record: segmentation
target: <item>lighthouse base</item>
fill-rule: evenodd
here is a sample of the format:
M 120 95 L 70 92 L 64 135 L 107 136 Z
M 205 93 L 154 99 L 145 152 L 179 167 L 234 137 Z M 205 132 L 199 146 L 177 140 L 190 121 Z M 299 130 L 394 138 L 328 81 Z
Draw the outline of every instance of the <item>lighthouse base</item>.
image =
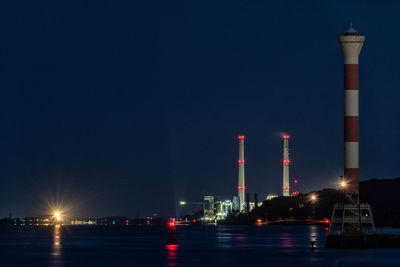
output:
M 369 203 L 335 203 L 330 224 L 326 243 L 326 247 L 347 248 L 352 248 L 356 247 L 360 248 L 365 247 L 369 247 L 376 242 L 376 231 L 371 209 Z

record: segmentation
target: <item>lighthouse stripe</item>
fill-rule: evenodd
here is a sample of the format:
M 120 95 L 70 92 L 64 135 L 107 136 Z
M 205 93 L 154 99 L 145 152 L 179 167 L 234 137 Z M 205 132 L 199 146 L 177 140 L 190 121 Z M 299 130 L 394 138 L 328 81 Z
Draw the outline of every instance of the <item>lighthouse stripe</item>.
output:
M 347 90 L 358 90 L 359 86 L 358 71 L 358 64 L 344 64 L 344 89 Z
M 359 146 L 359 142 L 345 142 L 344 153 L 345 164 L 345 168 L 359 168 L 359 160 L 358 156 Z

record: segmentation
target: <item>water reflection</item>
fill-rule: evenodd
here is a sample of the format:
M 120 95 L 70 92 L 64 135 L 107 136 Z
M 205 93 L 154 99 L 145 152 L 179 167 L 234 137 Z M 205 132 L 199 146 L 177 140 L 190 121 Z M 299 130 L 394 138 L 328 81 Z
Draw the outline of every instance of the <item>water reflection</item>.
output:
M 309 228 L 309 238 L 310 242 L 313 241 L 317 241 L 318 233 L 318 226 L 316 225 L 310 225 Z
M 218 231 L 217 234 L 217 243 L 218 247 L 225 248 L 229 248 L 233 247 L 232 241 L 233 237 L 233 235 L 232 234 L 228 232 Z M 217 230 L 220 230 L 218 227 Z
M 53 237 L 52 256 L 52 262 L 53 262 L 52 266 L 62 265 L 61 264 L 61 256 L 62 252 L 61 241 L 61 226 L 59 225 L 55 225 L 54 228 L 53 233 Z
M 245 234 L 235 234 L 234 237 L 235 242 L 236 240 L 235 244 L 236 242 L 235 246 L 238 247 L 242 247 L 240 248 L 247 247 L 249 246 L 248 242 L 247 237 Z
M 179 245 L 173 244 L 169 244 L 171 245 L 166 245 L 167 253 L 167 266 L 170 267 L 174 267 L 178 266 L 177 263 L 177 252 Z
M 294 238 L 291 232 L 282 232 L 280 235 L 280 244 L 283 249 L 283 251 L 288 252 L 290 252 L 295 251 L 291 249 L 294 247 Z

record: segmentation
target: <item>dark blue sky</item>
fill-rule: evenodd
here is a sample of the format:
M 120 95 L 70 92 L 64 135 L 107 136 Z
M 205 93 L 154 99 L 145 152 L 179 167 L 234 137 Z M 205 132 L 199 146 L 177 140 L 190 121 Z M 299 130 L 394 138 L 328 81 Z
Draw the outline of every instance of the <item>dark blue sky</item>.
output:
M 335 37 L 348 28 L 351 21 L 356 29 L 368 36 L 360 57 L 360 179 L 399 177 L 400 173 L 398 156 L 400 127 L 398 102 L 400 95 L 398 13 L 400 4 L 395 1 L 300 1 L 92 1 L 47 1 L 9 1 L 0 4 L 0 89 L 1 142 L 0 165 L 0 216 L 7 216 L 10 210 L 16 216 L 41 214 L 47 204 L 61 201 L 64 207 L 74 207 L 69 212 L 79 215 L 148 215 L 156 212 L 166 215 L 174 215 L 176 202 L 183 199 L 197 201 L 206 193 L 230 199 L 237 189 L 237 134 L 246 134 L 246 182 L 249 193 L 257 192 L 262 199 L 268 193 L 281 192 L 281 133 L 291 134 L 292 177 L 300 180 L 299 191 L 332 187 L 343 168 L 343 79 L 342 55 Z

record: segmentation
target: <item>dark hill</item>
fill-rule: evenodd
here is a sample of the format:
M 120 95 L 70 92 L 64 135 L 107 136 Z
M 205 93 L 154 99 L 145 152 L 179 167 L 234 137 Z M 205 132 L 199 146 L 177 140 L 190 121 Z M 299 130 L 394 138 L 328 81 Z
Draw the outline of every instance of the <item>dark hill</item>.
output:
M 266 219 L 270 220 L 295 218 L 293 219 L 305 219 L 313 216 L 313 203 L 311 199 L 311 195 L 315 194 L 317 198 L 314 205 L 314 210 L 315 218 L 321 219 L 326 218 L 330 218 L 334 203 L 346 201 L 346 197 L 343 191 L 332 189 L 325 189 L 318 191 L 291 197 L 279 197 L 268 201 L 264 201 L 262 206 L 247 214 L 240 215 L 236 217 L 231 216 L 227 219 L 226 223 L 252 224 L 258 219 Z M 376 225 L 381 226 L 400 226 L 400 178 L 395 179 L 375 179 L 360 182 L 360 201 L 371 204 Z

